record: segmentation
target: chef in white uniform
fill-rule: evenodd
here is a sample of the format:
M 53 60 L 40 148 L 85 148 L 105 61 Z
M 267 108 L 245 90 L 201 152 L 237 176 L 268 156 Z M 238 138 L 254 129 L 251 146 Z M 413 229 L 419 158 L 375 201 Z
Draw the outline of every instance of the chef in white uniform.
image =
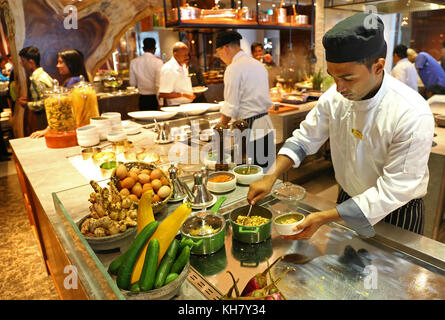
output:
M 314 154 L 329 138 L 335 177 L 340 187 L 337 207 L 328 210 L 312 213 L 295 230 L 305 229 L 300 233 L 286 239 L 308 239 L 324 224 L 331 221 L 343 221 L 363 237 L 371 237 L 375 235 L 373 226 L 381 220 L 422 235 L 424 220 L 423 198 L 427 192 L 429 173 L 427 164 L 432 144 L 434 120 L 428 104 L 420 95 L 385 72 L 386 43 L 383 37 L 383 22 L 377 16 L 369 17 L 378 21 L 376 29 L 365 28 L 366 13 L 358 13 L 340 22 L 324 35 L 323 42 L 326 51 L 327 71 L 335 80 L 335 84 L 321 96 L 318 103 L 280 149 L 274 168 L 261 180 L 251 184 L 247 199 L 251 203 L 255 203 L 269 193 L 276 179 L 288 169 L 298 167 L 306 155 Z
M 273 164 L 275 157 L 275 149 L 273 125 L 269 116 L 268 111 L 272 105 L 269 88 L 268 79 L 268 72 L 262 63 L 243 51 L 240 47 L 240 40 L 243 37 L 236 31 L 219 32 L 216 39 L 216 52 L 221 60 L 227 65 L 224 75 L 224 104 L 220 111 L 221 115 L 220 121 L 223 125 L 227 125 L 231 120 L 244 120 L 248 123 L 249 129 L 249 143 L 247 147 L 247 155 L 252 158 L 254 164 L 267 168 Z
M 160 74 L 159 97 L 165 99 L 167 103 L 163 104 L 171 106 L 190 103 L 196 98 L 193 92 L 191 80 L 188 73 L 189 49 L 185 43 L 181 42 L 176 42 L 173 47 L 173 57 L 162 66 Z

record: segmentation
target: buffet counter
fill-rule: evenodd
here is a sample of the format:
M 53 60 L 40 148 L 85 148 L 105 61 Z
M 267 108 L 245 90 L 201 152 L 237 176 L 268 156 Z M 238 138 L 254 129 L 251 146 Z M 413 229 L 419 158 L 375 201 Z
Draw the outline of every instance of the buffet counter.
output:
M 384 223 L 379 223 L 376 227 L 377 235 L 370 239 L 361 239 L 355 232 L 340 224 L 331 224 L 323 226 L 310 241 L 284 241 L 272 229 L 272 237 L 261 244 L 239 245 L 233 238 L 228 224 L 224 247 L 214 254 L 207 256 L 192 256 L 190 260 L 191 266 L 188 276 L 175 299 L 217 299 L 228 290 L 232 282 L 226 271 L 231 270 L 239 280 L 240 290 L 254 274 L 265 269 L 267 260 L 272 261 L 279 256 L 295 253 L 303 254 L 314 259 L 303 265 L 296 265 L 283 260 L 272 270 L 275 276 L 289 266 L 295 268 L 280 282 L 284 293 L 288 299 L 445 299 L 445 245 L 425 237 L 417 235 Z M 82 166 L 76 166 L 72 160 L 80 155 L 81 148 L 51 149 L 46 148 L 44 139 L 21 138 L 11 141 L 17 170 L 32 228 L 39 242 L 48 272 L 53 278 L 61 299 L 123 299 L 127 298 L 117 287 L 114 280 L 106 271 L 109 263 L 120 253 L 116 252 L 95 253 L 75 225 L 78 220 L 88 214 L 88 198 L 92 190 L 89 184 L 90 176 L 82 171 Z M 283 204 L 270 195 L 259 204 L 269 209 L 275 216 L 279 211 L 298 210 L 307 214 L 314 211 L 332 208 L 335 204 L 308 193 L 305 199 L 296 207 L 283 208 Z M 370 266 L 356 272 L 339 260 L 348 244 L 356 250 L 365 248 L 370 254 Z M 235 190 L 227 194 L 220 213 L 228 220 L 230 212 L 235 208 L 246 204 L 247 186 L 238 185 Z M 154 138 L 153 132 L 148 129 L 134 136 L 134 140 L 143 145 Z M 169 203 L 165 209 L 157 214 L 157 219 L 162 220 L 177 207 L 178 203 Z M 154 145 L 160 154 L 169 149 L 169 145 Z

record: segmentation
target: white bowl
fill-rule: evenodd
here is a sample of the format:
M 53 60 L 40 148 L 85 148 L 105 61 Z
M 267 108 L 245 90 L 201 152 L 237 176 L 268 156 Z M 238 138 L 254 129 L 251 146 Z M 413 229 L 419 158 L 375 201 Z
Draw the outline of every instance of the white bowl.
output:
M 161 120 L 165 120 L 173 118 L 173 117 L 179 112 L 175 111 L 173 113 L 171 109 L 170 112 L 158 111 L 141 111 L 129 112 L 128 115 L 133 118 L 135 119 L 144 120 L 154 120 L 152 119 Z
M 105 117 L 92 117 L 94 118 L 90 118 L 90 124 L 93 125 L 103 127 L 111 127 L 112 125 L 112 123 L 110 119 Z
M 99 134 L 96 126 L 92 125 L 86 125 L 76 129 L 76 133 L 78 138 L 87 137 L 99 137 Z
M 236 187 L 236 176 L 231 172 L 222 171 L 218 171 L 213 173 L 209 175 L 207 185 L 207 187 L 210 192 L 217 193 L 223 193 L 231 191 L 235 189 Z M 215 182 L 209 181 L 213 178 L 217 176 L 222 174 L 231 176 L 233 179 L 229 181 L 225 182 Z
M 248 185 L 252 183 L 261 179 L 262 179 L 263 175 L 264 175 L 263 168 L 259 166 L 255 165 L 251 165 L 251 169 L 254 168 L 258 169 L 257 173 L 249 174 L 242 174 L 235 172 L 241 169 L 247 169 L 248 165 L 247 164 L 243 164 L 238 166 L 233 169 L 233 171 L 236 177 L 239 184 Z
M 100 143 L 100 138 L 98 134 L 97 136 L 93 137 L 77 137 L 77 141 L 79 146 L 84 147 L 89 147 L 97 145 Z
M 299 233 L 303 231 L 303 229 L 298 231 L 293 231 L 293 230 L 297 225 L 302 223 L 305 219 L 305 215 L 301 213 L 297 212 L 290 212 L 292 213 L 288 213 L 280 215 L 274 218 L 273 223 L 275 230 L 281 235 L 289 236 L 290 235 L 294 235 Z M 280 223 L 280 221 L 284 220 L 287 218 L 293 218 L 291 217 L 296 217 L 300 219 L 299 221 L 293 223 L 287 224 Z

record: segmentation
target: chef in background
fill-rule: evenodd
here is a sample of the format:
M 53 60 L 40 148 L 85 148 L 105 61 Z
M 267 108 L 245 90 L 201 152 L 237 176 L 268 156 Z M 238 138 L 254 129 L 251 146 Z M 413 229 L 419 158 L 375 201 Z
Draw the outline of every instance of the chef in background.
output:
M 327 70 L 336 83 L 321 96 L 317 104 L 279 151 L 274 168 L 263 179 L 251 184 L 247 198 L 252 205 L 269 193 L 277 178 L 292 167 L 297 168 L 306 156 L 313 154 L 329 139 L 335 176 L 340 188 L 336 207 L 325 211 L 311 213 L 295 230 L 304 229 L 301 233 L 284 238 L 291 239 L 308 239 L 325 223 L 342 220 L 362 237 L 371 237 L 375 235 L 374 225 L 381 220 L 396 226 L 419 234 L 423 234 L 424 218 L 424 205 L 423 198 L 426 194 L 429 179 L 428 160 L 431 148 L 434 128 L 434 119 L 428 104 L 420 94 L 395 79 L 384 71 L 387 46 L 383 36 L 384 26 L 382 21 L 376 14 L 369 18 L 367 13 L 358 13 L 337 24 L 323 36 L 323 44 L 326 50 Z M 377 21 L 377 29 L 368 28 L 365 22 L 369 19 Z
M 273 105 L 270 96 L 268 80 L 268 73 L 263 64 L 246 53 L 241 49 L 240 44 L 241 35 L 236 30 L 217 33 L 216 44 L 216 52 L 221 60 L 227 65 L 224 75 L 224 104 L 220 111 L 221 115 L 220 124 L 227 125 L 232 120 L 245 120 L 248 124 L 250 131 L 249 140 L 249 144 L 247 148 L 247 156 L 253 159 L 253 163 L 267 168 L 272 164 L 275 157 L 275 148 L 273 127 L 267 110 Z
M 418 91 L 418 75 L 416 70 L 414 66 L 408 59 L 407 50 L 408 49 L 404 44 L 399 44 L 394 48 L 393 53 L 393 58 L 395 65 L 391 72 L 392 76 L 412 88 L 416 91 Z
M 195 98 L 193 92 L 191 80 L 189 76 L 188 66 L 189 58 L 189 48 L 184 42 L 176 42 L 173 47 L 173 57 L 161 67 L 160 77 L 159 96 L 167 101 L 163 104 L 170 106 L 191 103 Z

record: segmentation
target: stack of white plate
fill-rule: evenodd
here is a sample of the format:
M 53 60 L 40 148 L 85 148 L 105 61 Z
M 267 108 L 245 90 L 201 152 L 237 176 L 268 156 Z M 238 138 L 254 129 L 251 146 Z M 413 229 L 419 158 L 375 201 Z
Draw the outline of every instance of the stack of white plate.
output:
M 107 140 L 107 136 L 112 130 L 111 120 L 105 117 L 92 117 L 94 118 L 90 118 L 90 125 L 92 125 L 96 127 L 98 131 L 100 139 L 101 140 Z
M 113 132 L 122 130 L 121 119 L 121 114 L 118 112 L 105 112 L 107 113 L 102 113 L 102 115 L 100 116 L 110 119 L 111 125 L 111 131 Z
M 100 136 L 97 127 L 92 125 L 87 125 L 81 127 L 77 129 L 76 130 L 78 145 L 82 147 L 88 147 L 93 146 L 99 144 L 100 140 Z

